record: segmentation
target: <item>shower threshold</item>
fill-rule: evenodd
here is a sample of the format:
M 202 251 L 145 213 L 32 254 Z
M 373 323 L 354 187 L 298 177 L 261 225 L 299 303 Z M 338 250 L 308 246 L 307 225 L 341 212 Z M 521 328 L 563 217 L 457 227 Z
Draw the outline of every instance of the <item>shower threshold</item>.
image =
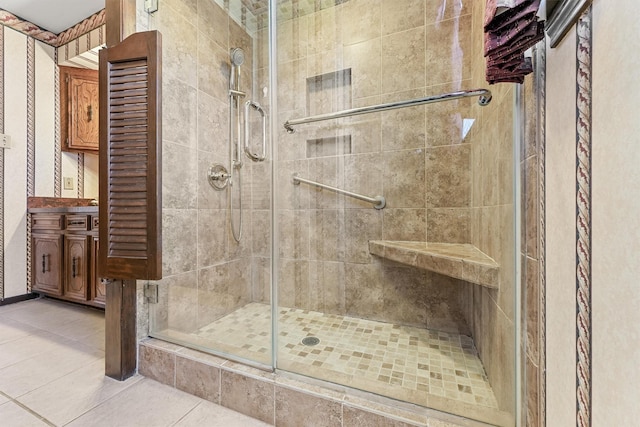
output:
M 488 421 L 495 418 L 503 418 L 505 413 L 499 410 L 497 402 L 472 339 L 464 335 L 368 320 L 346 316 L 291 308 L 279 307 L 278 369 L 363 390 L 407 402 L 472 418 Z M 194 343 L 200 348 L 207 346 L 219 352 L 266 365 L 270 365 L 271 327 L 270 305 L 261 303 L 250 303 L 189 334 L 168 330 L 163 331 L 156 336 L 182 343 Z M 304 345 L 303 339 L 313 336 L 320 341 L 312 346 Z

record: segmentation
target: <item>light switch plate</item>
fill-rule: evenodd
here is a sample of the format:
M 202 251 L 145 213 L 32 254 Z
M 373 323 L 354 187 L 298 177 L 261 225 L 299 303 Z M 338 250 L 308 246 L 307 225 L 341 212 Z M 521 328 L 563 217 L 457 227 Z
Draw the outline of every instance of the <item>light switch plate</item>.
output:
M 11 148 L 11 139 L 9 135 L 4 134 L 0 134 L 0 148 Z
M 64 180 L 64 190 L 73 190 L 74 188 L 74 181 L 73 177 L 64 177 L 63 182 Z

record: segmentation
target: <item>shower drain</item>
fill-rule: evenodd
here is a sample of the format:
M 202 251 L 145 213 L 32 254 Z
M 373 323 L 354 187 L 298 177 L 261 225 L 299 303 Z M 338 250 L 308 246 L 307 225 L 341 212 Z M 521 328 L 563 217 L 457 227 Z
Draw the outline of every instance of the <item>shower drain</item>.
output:
M 302 344 L 306 346 L 314 346 L 318 344 L 319 344 L 320 340 L 319 338 L 315 337 L 306 337 L 301 340 Z

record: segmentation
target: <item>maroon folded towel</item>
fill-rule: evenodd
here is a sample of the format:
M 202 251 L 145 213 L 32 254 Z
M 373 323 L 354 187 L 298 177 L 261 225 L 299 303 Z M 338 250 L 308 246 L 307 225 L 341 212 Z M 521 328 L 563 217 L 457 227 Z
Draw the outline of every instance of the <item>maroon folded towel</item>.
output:
M 487 61 L 486 78 L 489 83 L 509 82 L 524 83 L 524 76 L 533 71 L 531 59 L 524 57 L 524 52 L 544 38 L 544 22 L 537 20 L 537 13 L 541 0 L 486 0 L 484 53 Z
M 491 34 L 485 34 L 485 56 L 490 56 L 496 58 L 507 56 L 516 51 L 523 52 L 534 45 L 544 37 L 544 21 L 533 21 L 523 30 L 511 32 L 504 37 L 500 36 L 491 38 Z
M 530 17 L 535 16 L 540 6 L 541 0 L 487 0 L 486 6 L 484 27 L 485 31 L 494 31 L 498 29 L 503 25 L 507 25 L 511 22 L 528 16 Z M 497 13 L 498 8 L 506 9 L 501 13 Z
M 511 10 L 515 8 L 520 8 L 523 4 L 527 4 L 534 0 L 487 0 L 484 15 L 484 25 L 486 31 L 488 24 L 489 26 L 496 17 L 508 12 L 497 13 L 499 9 L 507 9 L 507 11 Z

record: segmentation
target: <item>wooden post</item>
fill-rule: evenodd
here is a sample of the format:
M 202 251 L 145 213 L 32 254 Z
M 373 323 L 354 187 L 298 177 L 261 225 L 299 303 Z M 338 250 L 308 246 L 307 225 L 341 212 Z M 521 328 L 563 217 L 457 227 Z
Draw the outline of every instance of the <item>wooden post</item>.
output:
M 106 41 L 107 47 L 115 46 L 128 36 L 136 32 L 136 0 L 106 0 L 105 4 L 106 24 Z
M 133 375 L 136 370 L 136 280 L 115 280 L 107 284 L 105 310 L 105 375 L 118 380 L 123 380 Z M 112 47 L 118 44 L 129 35 L 135 33 L 136 23 L 136 0 L 106 0 L 105 6 L 106 20 L 106 39 L 107 47 Z
M 121 381 L 133 375 L 136 370 L 137 343 L 136 330 L 136 280 L 113 280 L 106 285 L 105 326 L 105 374 L 110 377 Z

